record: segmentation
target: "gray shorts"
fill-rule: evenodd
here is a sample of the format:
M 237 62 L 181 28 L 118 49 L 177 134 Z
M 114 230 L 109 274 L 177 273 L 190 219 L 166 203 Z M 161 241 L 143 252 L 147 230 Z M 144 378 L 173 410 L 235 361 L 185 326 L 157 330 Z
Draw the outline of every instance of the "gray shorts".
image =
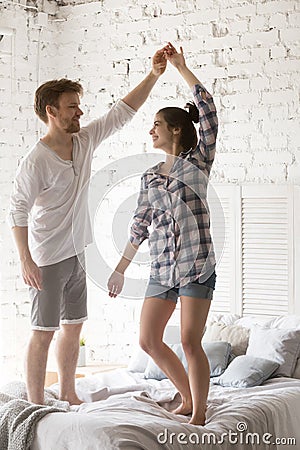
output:
M 87 297 L 86 276 L 85 271 L 81 264 L 84 263 L 84 255 L 82 255 L 72 257 L 52 265 L 40 267 L 42 274 L 42 285 L 43 289 L 39 291 L 32 287 L 29 288 L 29 294 L 32 302 L 31 319 L 32 330 L 52 331 L 60 329 L 60 323 L 65 324 L 72 324 L 81 323 L 87 319 Z
M 213 292 L 215 288 L 216 276 L 214 271 L 213 274 L 205 281 L 203 283 L 195 282 L 190 283 L 182 287 L 174 287 L 172 288 L 162 285 L 154 279 L 150 277 L 150 279 L 146 290 L 145 297 L 154 297 L 167 300 L 170 300 L 176 303 L 179 296 L 185 296 L 212 300 L 213 296 Z

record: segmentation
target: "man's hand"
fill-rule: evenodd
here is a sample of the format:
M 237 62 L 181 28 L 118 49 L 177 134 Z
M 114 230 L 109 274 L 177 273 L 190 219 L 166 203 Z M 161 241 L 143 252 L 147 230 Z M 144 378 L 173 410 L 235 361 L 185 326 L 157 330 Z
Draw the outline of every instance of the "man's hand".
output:
M 152 67 L 151 71 L 142 82 L 126 95 L 122 100 L 133 109 L 136 111 L 142 106 L 148 97 L 153 87 L 164 72 L 166 68 L 167 62 L 165 56 L 164 49 L 161 49 L 156 52 L 152 58 Z
M 107 283 L 107 285 L 109 292 L 109 296 L 114 298 L 119 294 L 120 294 L 123 288 L 124 282 L 124 274 L 116 271 L 114 271 L 110 277 Z
M 38 290 L 42 290 L 42 273 L 40 269 L 34 262 L 31 258 L 29 258 L 21 262 L 21 267 L 23 279 L 25 283 L 26 284 Z
M 155 76 L 159 76 L 163 74 L 165 71 L 166 70 L 167 60 L 165 56 L 165 48 L 164 48 L 157 51 L 152 58 L 152 72 Z
M 165 59 L 169 61 L 174 67 L 178 69 L 182 68 L 186 66 L 185 59 L 183 53 L 183 49 L 184 48 L 180 47 L 180 52 L 177 52 L 176 48 L 169 42 L 167 46 L 164 47 L 164 53 Z

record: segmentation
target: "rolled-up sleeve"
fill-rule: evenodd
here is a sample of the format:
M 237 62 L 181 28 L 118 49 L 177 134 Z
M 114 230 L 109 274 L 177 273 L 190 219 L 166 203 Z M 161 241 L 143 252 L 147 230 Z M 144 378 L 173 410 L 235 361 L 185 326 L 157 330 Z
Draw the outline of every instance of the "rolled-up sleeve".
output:
M 152 209 L 149 203 L 148 198 L 148 190 L 146 186 L 143 178 L 142 178 L 140 191 L 138 199 L 138 205 L 135 211 L 133 218 L 133 222 L 131 226 L 130 233 L 130 242 L 134 245 L 139 246 L 143 241 L 149 237 L 149 232 L 148 228 L 152 222 Z
M 200 139 L 198 144 L 194 152 L 195 154 L 198 152 L 200 153 L 203 160 L 208 163 L 212 164 L 215 156 L 216 142 L 218 130 L 218 122 L 217 113 L 213 98 L 212 96 L 202 85 L 196 84 L 192 90 L 194 98 L 194 101 L 199 111 L 199 131 Z M 203 91 L 205 94 L 205 99 L 201 96 Z
M 41 179 L 38 171 L 34 165 L 25 161 L 20 166 L 15 177 L 13 192 L 10 201 L 10 205 L 7 220 L 8 224 L 12 227 L 18 226 L 23 227 L 27 227 L 29 214 L 38 195 L 39 195 L 41 188 Z

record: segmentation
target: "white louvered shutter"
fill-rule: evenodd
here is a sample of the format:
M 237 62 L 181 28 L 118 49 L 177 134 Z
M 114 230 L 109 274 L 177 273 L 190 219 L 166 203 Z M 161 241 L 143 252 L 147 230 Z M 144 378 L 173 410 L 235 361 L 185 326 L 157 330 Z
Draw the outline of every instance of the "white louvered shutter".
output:
M 216 288 L 211 306 L 211 312 L 228 313 L 265 318 L 289 314 L 300 314 L 300 187 L 291 185 L 247 185 L 241 186 L 215 183 L 211 185 L 208 192 L 208 197 L 211 216 L 211 230 L 216 250 L 217 264 L 216 270 L 217 276 Z M 225 240 L 221 232 L 225 230 Z M 222 212 L 220 215 L 220 204 Z
M 300 315 L 300 207 L 299 209 L 300 201 L 300 186 L 298 185 L 293 187 L 293 205 L 294 227 L 293 251 L 294 261 L 294 275 L 293 279 L 294 283 L 294 288 L 293 297 L 291 297 L 290 312 L 296 314 Z
M 289 186 L 262 186 L 243 186 L 242 191 L 241 216 L 241 248 L 242 270 L 242 315 L 261 315 L 270 316 L 287 314 L 289 310 L 289 300 L 292 296 L 292 278 L 293 248 L 292 244 L 293 230 L 293 222 L 290 190 Z
M 236 239 L 239 234 L 237 227 L 237 219 L 236 212 L 239 208 L 239 190 L 238 186 L 213 184 L 208 191 L 208 196 L 211 218 L 211 230 L 215 249 L 217 264 L 216 268 L 217 278 L 216 287 L 211 307 L 211 312 L 220 312 L 225 313 L 236 312 L 236 285 L 237 277 L 236 277 L 238 261 L 236 257 Z

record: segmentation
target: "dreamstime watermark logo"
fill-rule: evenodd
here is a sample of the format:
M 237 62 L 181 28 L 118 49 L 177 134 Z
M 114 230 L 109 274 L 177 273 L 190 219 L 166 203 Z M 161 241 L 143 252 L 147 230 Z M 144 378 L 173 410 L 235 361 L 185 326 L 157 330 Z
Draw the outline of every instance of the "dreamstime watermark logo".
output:
M 75 248 L 79 254 L 82 248 L 83 236 L 89 224 L 87 217 L 87 206 L 91 222 L 91 229 L 93 236 L 93 241 L 86 249 L 85 255 L 86 259 L 85 268 L 87 275 L 92 282 L 107 292 L 107 281 L 119 260 L 121 256 L 129 237 L 133 214 L 137 205 L 142 174 L 148 169 L 157 165 L 162 159 L 162 155 L 157 153 L 147 153 L 128 156 L 112 162 L 94 173 L 90 180 L 82 189 L 75 205 L 73 217 L 73 239 Z M 189 203 L 174 190 L 158 191 L 155 195 L 155 188 L 149 196 L 149 202 L 155 211 L 171 216 L 179 231 L 181 242 L 181 250 L 177 256 L 178 261 L 184 261 L 183 267 L 187 275 L 197 258 L 203 236 L 198 228 L 199 217 L 188 207 Z M 196 195 L 201 201 L 203 214 L 207 216 L 207 200 L 211 215 L 211 227 L 214 244 L 213 252 L 217 263 L 221 259 L 225 241 L 225 221 L 223 209 L 219 197 L 204 173 L 193 164 L 182 158 L 177 158 L 178 170 L 172 171 L 172 176 L 180 190 L 185 186 L 185 195 Z M 168 238 L 163 232 L 155 230 L 154 243 L 160 254 L 150 255 L 148 247 L 143 243 L 127 271 L 123 290 L 121 296 L 125 298 L 140 299 L 143 295 L 149 278 L 150 266 L 163 252 L 168 243 Z M 203 270 L 208 270 L 209 262 L 213 259 L 210 253 Z M 193 245 L 188 246 L 185 242 L 192 237 Z M 153 186 L 155 186 L 155 173 L 153 173 Z M 192 226 L 193 232 L 189 233 Z
M 163 432 L 162 432 L 157 435 L 157 440 L 159 444 L 179 445 L 195 445 L 199 446 L 206 445 L 219 445 L 225 443 L 235 445 L 282 445 L 296 446 L 296 439 L 293 437 L 275 437 L 270 433 L 263 433 L 261 436 L 259 433 L 246 431 L 248 430 L 248 424 L 242 421 L 237 423 L 236 427 L 236 431 L 230 430 L 227 432 L 216 434 L 211 432 L 195 433 L 197 432 L 187 433 L 179 432 L 181 433 L 170 432 L 166 427 Z

